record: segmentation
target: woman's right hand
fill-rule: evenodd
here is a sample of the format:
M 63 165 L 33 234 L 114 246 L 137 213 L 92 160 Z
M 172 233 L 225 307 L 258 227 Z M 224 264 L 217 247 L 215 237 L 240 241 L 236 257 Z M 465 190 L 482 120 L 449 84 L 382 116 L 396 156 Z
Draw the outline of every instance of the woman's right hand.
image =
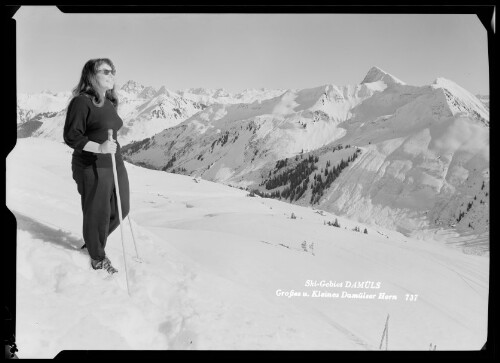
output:
M 117 147 L 116 141 L 115 140 L 109 141 L 111 140 L 108 140 L 101 144 L 99 148 L 101 153 L 106 154 L 112 154 L 116 153 Z

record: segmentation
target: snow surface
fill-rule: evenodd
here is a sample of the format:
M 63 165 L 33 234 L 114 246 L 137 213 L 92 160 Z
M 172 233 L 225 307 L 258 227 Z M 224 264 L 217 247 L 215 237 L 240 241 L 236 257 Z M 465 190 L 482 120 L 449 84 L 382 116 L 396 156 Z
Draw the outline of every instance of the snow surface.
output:
M 486 341 L 489 275 L 489 257 L 464 254 L 436 242 L 412 239 L 395 232 L 358 223 L 321 211 L 268 199 L 248 197 L 245 191 L 199 179 L 142 168 L 126 163 L 131 187 L 131 218 L 142 263 L 134 261 L 135 254 L 128 222 L 124 222 L 126 257 L 131 296 L 127 292 L 120 234 L 118 230 L 109 237 L 106 252 L 120 272 L 112 278 L 91 269 L 88 254 L 78 248 L 82 245 L 80 199 L 71 176 L 71 149 L 61 143 L 39 138 L 20 139 L 7 159 L 7 206 L 17 217 L 17 318 L 16 337 L 20 358 L 52 358 L 63 349 L 150 350 L 184 349 L 351 350 L 378 350 L 388 315 L 388 350 L 428 350 L 431 343 L 439 350 L 479 350 Z M 331 293 L 376 294 L 376 299 L 312 297 L 314 290 Z M 346 281 L 373 281 L 379 288 L 347 288 Z M 308 280 L 343 283 L 342 287 L 306 286 Z M 284 297 L 276 294 L 289 291 L 308 292 L 309 296 Z M 397 300 L 378 299 L 379 292 L 397 296 Z M 418 295 L 415 301 L 405 301 L 405 294 Z M 339 220 L 340 228 L 324 225 Z M 368 234 L 352 231 L 357 225 Z

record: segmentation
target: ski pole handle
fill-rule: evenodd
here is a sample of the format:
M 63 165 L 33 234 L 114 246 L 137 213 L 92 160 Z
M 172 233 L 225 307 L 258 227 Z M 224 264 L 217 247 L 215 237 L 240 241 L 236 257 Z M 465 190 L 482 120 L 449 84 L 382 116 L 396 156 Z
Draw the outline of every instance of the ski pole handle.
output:
M 112 142 L 113 143 L 116 141 L 114 140 L 113 139 L 113 131 L 112 129 L 108 129 L 108 141 Z M 110 154 L 114 154 L 117 152 L 115 151 Z

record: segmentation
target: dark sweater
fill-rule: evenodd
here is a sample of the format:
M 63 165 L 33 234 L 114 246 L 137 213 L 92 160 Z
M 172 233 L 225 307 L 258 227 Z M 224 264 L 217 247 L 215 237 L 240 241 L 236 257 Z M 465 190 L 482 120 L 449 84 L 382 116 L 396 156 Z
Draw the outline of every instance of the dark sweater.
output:
M 123 122 L 117 113 L 115 108 L 109 100 L 105 99 L 103 106 L 99 107 L 94 104 L 89 96 L 80 95 L 73 98 L 68 106 L 63 135 L 65 143 L 69 146 L 74 149 L 72 162 L 78 166 L 87 167 L 95 163 L 97 167 L 112 168 L 111 154 L 98 154 L 82 150 L 88 141 L 92 141 L 101 144 L 108 139 L 108 129 L 113 129 L 113 138 L 117 141 L 117 131 L 123 126 Z M 120 146 L 117 142 L 116 160 L 117 164 L 123 163 L 120 152 Z

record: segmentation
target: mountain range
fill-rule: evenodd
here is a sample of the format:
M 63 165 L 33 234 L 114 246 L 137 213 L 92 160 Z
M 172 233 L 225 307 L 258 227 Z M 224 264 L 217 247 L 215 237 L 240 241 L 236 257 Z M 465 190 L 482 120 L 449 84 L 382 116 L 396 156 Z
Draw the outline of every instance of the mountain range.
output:
M 163 86 L 158 89 L 148 86 L 144 86 L 132 80 L 130 80 L 117 89 L 119 100 L 118 112 L 124 122 L 124 127 L 119 131 L 120 143 L 124 145 L 133 141 L 139 141 L 165 129 L 176 125 L 208 106 L 217 103 L 248 103 L 282 94 L 285 90 L 273 89 L 248 89 L 236 94 L 229 94 L 223 89 L 207 89 L 201 88 L 172 91 Z M 18 94 L 17 110 L 17 129 L 18 137 L 41 137 L 59 141 L 63 139 L 61 132 L 64 123 L 67 106 L 72 97 L 70 92 L 58 92 L 45 91 L 34 94 Z
M 223 89 L 189 89 L 174 92 L 162 87 L 158 90 L 129 81 L 118 90 L 120 105 L 118 111 L 125 123 L 118 136 L 125 160 L 140 166 L 188 175 L 251 190 L 257 194 L 327 211 L 365 223 L 381 225 L 415 237 L 440 240 L 450 243 L 475 245 L 480 251 L 489 247 L 489 98 L 482 96 L 478 98 L 452 81 L 440 77 L 426 86 L 412 86 L 377 67 L 372 67 L 359 84 L 343 86 L 328 84 L 308 89 L 254 89 L 231 95 Z M 55 94 L 44 92 L 38 95 L 20 95 L 18 105 L 18 137 L 42 137 L 62 142 L 62 130 L 69 93 Z

